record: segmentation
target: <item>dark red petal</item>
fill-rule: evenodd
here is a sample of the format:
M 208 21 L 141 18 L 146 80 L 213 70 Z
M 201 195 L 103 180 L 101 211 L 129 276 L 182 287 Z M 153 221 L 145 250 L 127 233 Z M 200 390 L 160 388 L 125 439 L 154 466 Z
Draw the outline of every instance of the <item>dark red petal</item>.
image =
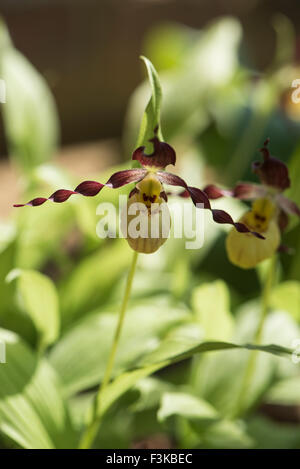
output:
M 170 185 L 182 187 L 186 189 L 187 187 L 187 185 L 183 179 L 176 175 L 165 171 L 157 171 L 156 176 L 157 174 L 158 179 L 163 183 Z
M 278 195 L 276 199 L 279 205 L 284 212 L 290 215 L 298 215 L 300 218 L 300 209 L 295 202 L 292 201 L 286 197 L 280 194 L 281 195 Z
M 163 171 L 158 171 L 157 174 L 158 179 L 163 183 L 176 186 L 183 187 L 188 193 L 192 200 L 194 204 L 200 203 L 204 204 L 204 208 L 210 209 L 210 203 L 206 194 L 201 190 L 197 188 L 188 186 L 184 180 L 178 176 L 174 174 Z
M 49 199 L 45 198 L 40 198 L 42 197 L 33 199 L 29 202 L 25 204 L 15 204 L 12 206 L 17 207 L 23 207 L 27 205 L 36 206 L 42 205 L 44 203 Z
M 109 179 L 105 185 L 108 187 L 114 188 L 118 188 L 130 183 L 135 182 L 137 182 L 144 178 L 147 173 L 147 170 L 138 168 L 139 169 L 132 169 L 119 171 L 113 174 Z
M 242 223 L 239 222 L 235 223 L 230 215 L 226 212 L 222 210 L 216 209 L 212 209 L 213 218 L 215 222 L 222 224 L 229 224 L 233 225 L 236 229 L 238 231 L 242 233 L 250 233 L 257 237 L 261 239 L 266 239 L 262 235 L 256 232 L 252 231 L 250 231 L 246 225 Z
M 93 181 L 84 181 L 76 187 L 75 191 L 62 189 L 56 191 L 48 198 L 36 198 L 25 204 L 15 204 L 14 207 L 22 207 L 26 205 L 33 206 L 37 206 L 41 205 L 47 201 L 50 200 L 57 203 L 62 203 L 69 199 L 71 195 L 76 194 L 80 194 L 86 196 L 93 196 L 98 194 L 100 190 L 105 186 L 99 182 Z
M 270 155 L 269 149 L 267 147 L 269 139 L 264 142 L 264 147 L 259 150 L 263 156 L 263 162 L 255 161 L 252 166 L 253 170 L 259 177 L 262 183 L 266 185 L 270 186 L 282 191 L 290 187 L 290 182 L 288 170 L 287 166 L 283 162 L 276 158 Z
M 157 136 L 149 140 L 153 143 L 153 152 L 148 155 L 144 153 L 145 147 L 143 146 L 137 148 L 134 152 L 132 156 L 132 160 L 136 160 L 140 162 L 143 167 L 152 167 L 164 169 L 169 164 L 175 165 L 176 161 L 176 154 L 174 149 L 168 144 L 159 140 Z
M 77 186 L 75 190 L 75 194 L 77 192 L 85 196 L 94 196 L 98 194 L 103 187 L 103 184 L 100 183 L 95 181 L 84 181 Z
M 36 206 L 40 205 L 44 203 L 48 200 L 58 203 L 62 203 L 69 199 L 70 196 L 74 194 L 80 194 L 89 197 L 97 195 L 104 186 L 113 188 L 117 188 L 123 186 L 132 182 L 136 182 L 142 179 L 148 172 L 144 169 L 131 169 L 114 173 L 109 179 L 105 185 L 101 183 L 94 181 L 85 181 L 79 184 L 74 191 L 70 190 L 61 189 L 56 191 L 48 198 L 37 198 L 32 200 L 26 204 L 15 204 L 14 207 L 22 207 L 26 205 Z
M 253 200 L 259 197 L 263 197 L 265 195 L 266 191 L 265 187 L 261 185 L 257 184 L 249 183 L 240 183 L 232 190 L 222 189 L 212 184 L 205 187 L 204 191 L 207 195 L 209 199 L 214 200 L 223 197 L 233 197 L 238 198 L 244 200 Z
M 221 224 L 234 224 L 234 222 L 231 216 L 226 212 L 222 210 L 218 209 L 212 209 L 212 213 L 214 221 Z
M 234 191 L 222 189 L 212 184 L 209 184 L 211 185 L 207 185 L 204 189 L 204 193 L 205 192 L 209 199 L 213 200 L 216 199 L 223 197 L 232 196 Z
M 216 209 L 212 209 L 208 198 L 206 193 L 199 189 L 194 187 L 188 186 L 183 179 L 176 175 L 162 171 L 158 171 L 157 174 L 158 177 L 161 182 L 171 185 L 184 187 L 189 194 L 192 199 L 193 203 L 197 206 L 198 203 L 203 205 L 205 209 L 209 209 L 212 213 L 214 221 L 221 224 L 228 224 L 232 225 L 240 232 L 246 233 L 250 233 L 259 238 L 265 239 L 262 235 L 256 232 L 251 231 L 247 226 L 242 223 L 235 223 L 230 215 L 226 212 L 222 210 Z
M 53 202 L 60 203 L 64 202 L 69 199 L 69 198 L 71 195 L 76 193 L 75 191 L 60 189 L 62 190 L 58 190 L 52 194 L 49 198 L 49 200 L 52 200 Z
M 234 188 L 233 193 L 233 197 L 238 198 L 242 200 L 253 200 L 260 197 L 264 197 L 266 193 L 266 190 L 264 186 L 258 184 L 246 183 L 240 183 Z
M 201 190 L 197 188 L 188 186 L 187 189 L 191 197 L 194 204 L 195 206 L 197 203 L 205 205 L 204 206 L 204 208 L 212 210 L 211 209 L 210 203 L 206 194 Z

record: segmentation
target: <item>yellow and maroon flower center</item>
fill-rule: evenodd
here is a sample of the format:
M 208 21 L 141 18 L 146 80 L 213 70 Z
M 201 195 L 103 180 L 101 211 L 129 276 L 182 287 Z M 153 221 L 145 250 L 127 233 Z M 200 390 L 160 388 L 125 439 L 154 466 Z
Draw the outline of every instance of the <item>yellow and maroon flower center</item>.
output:
M 136 189 L 139 191 L 137 195 L 137 201 L 144 204 L 148 209 L 151 209 L 151 204 L 156 203 L 160 204 L 164 201 L 161 196 L 163 189 L 162 185 L 156 176 L 154 172 L 149 172 L 142 181 L 141 181 L 136 185 Z
M 272 219 L 276 216 L 276 207 L 270 199 L 266 198 L 262 198 L 254 201 L 252 207 L 250 211 L 243 216 L 243 221 L 248 227 L 257 232 L 262 233 L 266 232 Z

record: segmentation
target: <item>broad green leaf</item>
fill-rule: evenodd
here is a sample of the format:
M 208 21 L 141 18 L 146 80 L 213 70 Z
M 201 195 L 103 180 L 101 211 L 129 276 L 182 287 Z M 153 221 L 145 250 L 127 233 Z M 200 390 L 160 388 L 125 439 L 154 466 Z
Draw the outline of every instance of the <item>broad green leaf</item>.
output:
M 95 396 L 95 392 L 86 392 L 76 395 L 72 396 L 68 401 L 68 406 L 73 426 L 79 431 L 82 429 L 86 422 L 86 418 L 87 412 L 91 405 Z
M 140 379 L 147 377 L 159 370 L 173 364 L 202 353 L 212 351 L 223 351 L 233 349 L 242 350 L 240 349 L 257 350 L 284 357 L 290 357 L 292 352 L 290 349 L 272 344 L 268 345 L 257 346 L 250 344 L 246 344 L 240 345 L 232 343 L 220 342 L 204 342 L 195 347 L 189 348 L 185 345 L 185 350 L 178 354 L 168 354 L 166 348 L 161 346 L 163 353 L 154 353 L 149 356 L 147 360 L 143 359 L 139 362 L 140 367 L 132 371 L 128 371 L 122 374 L 113 381 L 106 389 L 103 395 L 101 413 L 105 413 L 114 403 L 118 399 L 126 392 L 132 388 Z
M 195 288 L 192 293 L 192 305 L 198 319 L 204 330 L 206 339 L 209 340 L 213 339 L 218 340 L 227 340 L 232 337 L 233 325 L 233 319 L 230 312 L 229 301 L 229 293 L 226 285 L 223 281 L 220 280 L 208 283 Z
M 181 353 L 172 357 L 172 363 L 186 359 L 198 353 L 202 353 L 212 351 L 219 351 L 233 349 L 242 349 L 263 351 L 274 355 L 281 356 L 290 357 L 292 352 L 290 348 L 280 346 L 275 344 L 265 345 L 260 345 L 246 344 L 240 345 L 227 342 L 204 342 L 197 346 L 187 350 L 181 350 Z M 167 341 L 162 343 L 162 344 L 158 350 L 153 352 L 146 358 L 141 360 L 143 365 L 147 365 L 151 363 L 158 363 L 162 360 L 168 359 L 168 349 L 174 349 L 174 341 Z M 178 340 L 178 346 L 181 344 Z
M 161 407 L 158 413 L 158 417 L 164 420 L 173 415 L 181 418 L 175 425 L 178 440 L 181 447 L 186 448 L 247 448 L 253 446 L 253 442 L 245 430 L 244 426 L 237 421 L 223 419 L 216 409 L 206 401 L 200 398 L 186 392 L 181 392 L 177 393 L 168 393 L 163 396 Z
M 130 410 L 135 412 L 139 412 L 154 408 L 159 406 L 161 398 L 164 393 L 172 391 L 174 387 L 170 382 L 164 381 L 156 377 L 147 377 L 137 383 L 134 387 L 134 391 L 138 391 L 139 395 L 138 399 L 130 406 Z
M 50 362 L 56 370 L 61 378 L 65 394 L 70 395 L 91 387 L 99 383 L 103 377 L 117 321 L 117 314 L 101 312 L 87 316 L 68 331 L 50 353 Z M 189 319 L 189 312 L 182 308 L 164 308 L 152 302 L 137 305 L 128 309 L 115 362 L 114 376 L 129 368 L 134 367 L 139 359 L 157 347 L 161 340 L 169 329 Z M 137 324 L 142 325 L 137 332 Z
M 34 68 L 20 52 L 16 50 L 10 40 L 8 32 L 2 19 L 0 25 L 0 65 L 1 77 L 6 83 L 6 103 L 2 105 L 5 131 L 7 136 L 10 152 L 22 168 L 27 171 L 40 164 L 50 159 L 56 147 L 58 136 L 58 125 L 55 105 L 52 96 L 44 79 Z
M 188 419 L 195 420 L 215 421 L 219 416 L 214 407 L 204 400 L 200 398 L 184 392 L 170 392 L 164 394 L 161 401 L 161 405 L 158 412 L 158 420 L 163 421 L 169 417 L 175 415 L 179 415 Z
M 239 449 L 252 448 L 254 445 L 254 440 L 249 436 L 244 427 L 243 422 L 238 422 L 227 420 L 222 420 L 210 426 L 209 426 L 203 435 L 203 440 L 201 444 L 200 443 L 200 448 L 223 449 Z
M 241 391 L 247 365 L 250 358 L 249 353 L 245 350 L 229 351 L 225 354 L 213 354 L 197 359 L 194 363 L 192 378 L 194 391 L 203 398 L 209 401 L 223 415 L 234 415 L 237 406 L 241 399 Z M 244 395 L 242 404 L 245 411 L 253 406 L 270 387 L 274 381 L 276 375 L 280 374 L 283 368 L 286 374 L 288 370 L 296 373 L 296 368 L 291 359 L 283 362 L 274 356 L 263 354 L 257 354 L 252 379 Z M 297 326 L 288 314 L 278 312 L 270 314 L 266 321 L 263 332 L 262 343 L 274 342 L 285 348 L 292 345 L 292 340 L 300 334 Z M 242 343 L 253 341 L 260 314 L 260 305 L 252 302 L 244 306 L 238 317 L 237 329 L 234 335 L 235 342 Z M 276 352 L 278 346 L 270 346 L 268 351 Z
M 76 444 L 74 432 L 70 424 L 69 417 L 61 395 L 59 382 L 55 373 L 45 360 L 40 360 L 24 342 L 16 334 L 0 328 L 0 341 L 6 345 L 6 363 L 0 365 L 0 431 L 14 441 L 23 448 L 30 449 L 71 448 Z
M 152 63 L 147 58 L 142 56 L 141 58 L 144 62 L 147 69 L 148 76 L 151 88 L 151 96 L 148 103 L 143 115 L 136 146 L 137 147 L 144 145 L 149 149 L 149 140 L 153 137 L 154 133 L 154 129 L 158 127 L 158 136 L 162 141 L 162 136 L 160 126 L 160 108 L 161 104 L 162 92 L 160 83 L 158 75 Z
M 58 298 L 54 283 L 46 276 L 36 271 L 28 270 L 14 269 L 8 276 L 9 281 L 16 279 L 17 294 L 22 310 L 30 316 L 39 334 L 39 346 L 42 349 L 53 343 L 58 337 L 60 325 L 60 320 Z
M 294 281 L 288 281 L 280 284 L 275 287 L 272 292 L 270 302 L 272 307 L 275 309 L 288 312 L 296 321 L 300 322 L 300 282 Z

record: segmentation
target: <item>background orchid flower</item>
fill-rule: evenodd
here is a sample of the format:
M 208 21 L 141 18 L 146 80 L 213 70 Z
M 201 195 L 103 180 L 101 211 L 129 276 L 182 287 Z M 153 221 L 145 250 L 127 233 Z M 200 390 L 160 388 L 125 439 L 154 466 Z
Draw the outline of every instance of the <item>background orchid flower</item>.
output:
M 292 201 L 283 195 L 282 192 L 290 187 L 290 180 L 287 166 L 280 160 L 270 155 L 268 147 L 269 139 L 267 139 L 260 151 L 263 156 L 263 161 L 255 161 L 252 166 L 253 170 L 258 176 L 260 180 L 260 184 L 248 183 L 244 182 L 237 184 L 233 190 L 225 190 L 212 185 L 207 186 L 204 191 L 210 199 L 217 199 L 224 196 L 231 196 L 243 200 L 248 200 L 253 201 L 252 208 L 241 217 L 240 221 L 246 225 L 249 230 L 254 230 L 263 235 L 266 239 L 266 243 L 258 243 L 255 238 L 247 236 L 241 236 L 237 232 L 231 231 L 228 236 L 226 242 L 227 253 L 231 262 L 242 268 L 251 268 L 256 266 L 260 262 L 272 256 L 276 250 L 280 247 L 280 232 L 286 228 L 288 221 L 288 215 L 296 215 L 300 216 L 300 208 Z
M 163 184 L 182 187 L 186 195 L 191 198 L 195 206 L 202 203 L 202 207 L 211 211 L 213 219 L 216 223 L 232 225 L 237 232 L 242 233 L 247 233 L 252 236 L 263 239 L 265 237 L 241 222 L 235 223 L 229 213 L 222 210 L 212 208 L 207 194 L 198 188 L 189 186 L 180 176 L 165 171 L 166 166 L 170 164 L 175 165 L 176 161 L 176 154 L 174 149 L 167 143 L 160 141 L 157 135 L 158 127 L 154 131 L 154 136 L 150 141 L 153 145 L 153 152 L 146 155 L 144 146 L 139 147 L 133 152 L 132 160 L 136 160 L 141 164 L 141 168 L 128 169 L 116 172 L 111 176 L 105 184 L 95 181 L 85 181 L 79 184 L 74 190 L 60 189 L 56 191 L 48 198 L 39 197 L 33 199 L 25 204 L 15 204 L 14 207 L 33 206 L 38 206 L 43 204 L 49 200 L 58 203 L 62 203 L 69 199 L 72 195 L 79 194 L 86 196 L 95 196 L 101 191 L 103 187 L 109 187 L 114 189 L 119 188 L 130 183 L 137 183 L 135 187 L 129 195 L 129 203 L 134 202 L 142 203 L 147 209 L 148 217 L 151 217 L 151 205 L 155 203 L 162 204 L 167 203 L 167 196 L 164 190 Z M 155 252 L 165 241 L 167 237 L 159 236 L 159 239 L 152 240 L 149 238 L 134 240 L 127 237 L 131 247 L 138 252 L 149 253 Z

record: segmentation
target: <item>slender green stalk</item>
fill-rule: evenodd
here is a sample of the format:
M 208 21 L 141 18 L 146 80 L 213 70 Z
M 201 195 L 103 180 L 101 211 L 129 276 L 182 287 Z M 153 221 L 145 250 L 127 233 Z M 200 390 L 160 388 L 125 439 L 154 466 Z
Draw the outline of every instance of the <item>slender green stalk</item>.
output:
M 267 317 L 269 306 L 270 295 L 275 275 L 276 267 L 276 256 L 275 254 L 271 260 L 265 281 L 263 287 L 261 305 L 261 313 L 257 329 L 255 335 L 254 340 L 254 344 L 260 344 L 261 342 L 263 329 L 266 317 Z M 252 380 L 255 369 L 258 351 L 254 351 L 250 353 L 240 390 L 237 400 L 236 410 L 234 413 L 234 417 L 238 417 L 243 413 L 245 405 L 244 399 L 247 394 L 248 390 L 251 385 Z
M 83 435 L 79 445 L 79 449 L 90 449 L 97 434 L 102 420 L 101 405 L 102 398 L 111 378 L 117 350 L 124 320 L 125 314 L 131 291 L 137 261 L 138 253 L 134 251 L 130 270 L 128 276 L 124 295 L 120 311 L 117 325 L 104 376 L 93 405 L 90 421 Z

